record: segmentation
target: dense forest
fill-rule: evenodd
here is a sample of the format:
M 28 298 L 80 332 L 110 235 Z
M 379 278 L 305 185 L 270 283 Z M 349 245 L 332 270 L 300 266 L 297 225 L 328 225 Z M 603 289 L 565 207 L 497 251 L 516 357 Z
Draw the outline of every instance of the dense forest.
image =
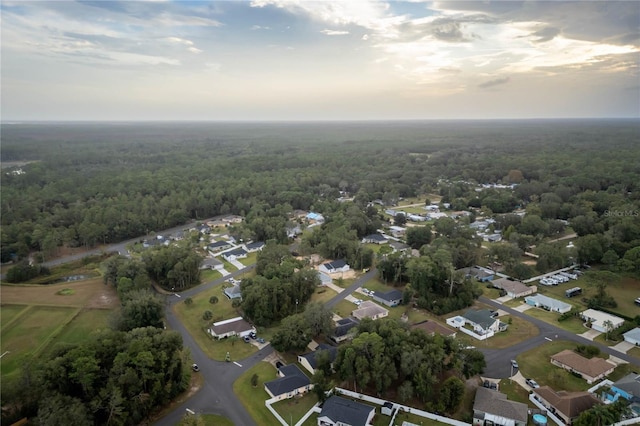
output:
M 438 193 L 456 209 L 476 207 L 492 213 L 507 213 L 515 206 L 525 207 L 534 218 L 514 224 L 513 240 L 524 246 L 531 242 L 527 236 L 548 235 L 558 228 L 557 220 L 569 220 L 579 235 L 599 235 L 595 250 L 582 253 L 587 258 L 612 250 L 621 259 L 629 248 L 639 245 L 640 229 L 638 222 L 640 159 L 640 124 L 634 120 L 582 121 L 271 123 L 25 124 L 3 125 L 1 159 L 4 166 L 1 181 L 1 250 L 3 262 L 38 250 L 47 258 L 61 246 L 90 246 L 136 237 L 194 220 L 230 213 L 248 216 L 247 231 L 263 240 L 273 238 L 283 243 L 283 212 L 300 209 L 328 212 L 338 210 L 336 198 L 347 193 L 364 212 L 367 202 L 376 199 L 387 201 L 429 193 Z M 491 189 L 476 191 L 477 183 L 518 183 L 514 191 Z M 376 218 L 368 213 L 358 236 L 376 226 Z M 11 168 L 12 161 L 22 164 Z

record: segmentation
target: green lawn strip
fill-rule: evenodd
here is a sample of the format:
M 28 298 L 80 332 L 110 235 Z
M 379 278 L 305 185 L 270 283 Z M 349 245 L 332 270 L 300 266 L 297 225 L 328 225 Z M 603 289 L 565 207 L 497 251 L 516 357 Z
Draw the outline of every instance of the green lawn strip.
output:
M 602 344 L 606 346 L 614 346 L 622 341 L 615 341 L 610 338 L 607 341 L 606 337 L 606 333 L 601 333 L 593 339 L 593 341 Z
M 616 312 L 629 317 L 632 318 L 640 314 L 640 309 L 635 305 L 634 300 L 638 297 L 640 297 L 640 279 L 627 276 L 624 276 L 617 282 L 608 283 L 606 289 L 607 293 L 615 299 L 618 306 L 615 308 L 611 308 L 611 312 Z
M 276 379 L 276 369 L 272 364 L 265 362 L 260 362 L 241 375 L 233 384 L 233 391 L 254 420 L 259 425 L 275 425 L 277 422 L 273 415 L 265 406 L 265 401 L 270 398 L 264 388 L 264 383 Z M 258 377 L 258 382 L 256 387 L 251 386 L 251 378 L 255 373 Z
M 379 277 L 374 277 L 374 278 L 366 282 L 362 287 L 372 291 L 380 292 L 384 293 L 390 291 L 394 289 L 394 287 L 381 281 Z M 402 291 L 402 287 L 398 289 Z
M 203 292 L 192 298 L 193 304 L 187 305 L 184 300 L 173 307 L 174 311 L 201 349 L 211 358 L 215 360 L 224 360 L 227 352 L 229 352 L 232 360 L 242 359 L 254 353 L 257 349 L 254 345 L 245 343 L 241 340 L 228 339 L 216 340 L 205 331 L 215 322 L 240 316 L 236 310 L 231 305 L 231 301 L 224 295 L 222 286 L 216 286 Z M 203 313 L 208 310 L 213 313 L 213 320 L 203 320 Z M 209 303 L 210 296 L 218 296 L 218 303 L 214 304 Z
M 627 351 L 627 355 L 629 355 L 640 359 L 640 347 L 634 347 Z
M 51 351 L 58 343 L 67 344 L 72 344 L 83 343 L 90 334 L 101 329 L 107 329 L 109 318 L 112 313 L 112 310 L 96 309 L 87 309 L 82 311 L 61 330 L 54 342 L 47 347 L 45 352 Z
M 307 393 L 301 397 L 297 397 L 276 402 L 272 406 L 280 415 L 284 420 L 289 422 L 294 425 L 318 402 L 317 396 L 313 393 Z
M 546 343 L 521 354 L 516 357 L 520 367 L 520 371 L 525 377 L 533 379 L 542 386 L 547 385 L 555 389 L 563 389 L 569 391 L 582 391 L 586 390 L 591 386 L 583 379 L 575 376 L 562 368 L 553 365 L 550 361 L 551 356 L 556 354 L 566 349 L 574 350 L 577 346 L 576 343 L 559 340 Z
M 479 283 L 480 288 L 482 289 L 483 295 L 484 296 L 490 299 L 496 299 L 500 297 L 500 292 L 499 290 L 494 288 L 490 288 L 484 283 Z
M 252 252 L 254 253 L 249 253 L 246 258 L 243 258 L 239 259 L 240 263 L 241 263 L 246 266 L 254 265 L 257 261 L 257 252 Z
M 357 309 L 357 306 L 353 303 L 346 300 L 342 300 L 337 304 L 333 307 L 333 312 L 338 315 L 344 318 L 350 316 L 353 310 Z
M 328 287 L 320 286 L 322 287 L 318 287 L 312 296 L 310 302 L 315 302 L 323 304 L 330 300 L 338 294 L 332 289 Z
M 232 273 L 238 270 L 234 265 L 227 261 L 221 256 L 219 256 L 218 259 L 219 260 L 223 263 L 224 267 L 225 270 Z
M 529 392 L 530 391 L 526 390 L 515 381 L 510 380 L 509 378 L 505 378 L 500 381 L 499 387 L 499 391 L 507 395 L 508 399 L 509 400 L 523 403 L 527 405 L 531 408 L 537 408 L 529 399 Z
M 456 337 L 466 345 L 481 348 L 502 349 L 516 344 L 526 340 L 539 334 L 538 328 L 533 324 L 520 318 L 513 316 L 502 316 L 498 319 L 508 324 L 508 318 L 512 319 L 506 331 L 496 333 L 494 336 L 484 340 L 478 340 L 466 335 L 458 330 Z M 454 316 L 450 314 L 445 317 Z
M 13 325 L 2 330 L 0 352 L 10 351 L 2 359 L 0 370 L 3 377 L 12 375 L 17 372 L 23 361 L 30 357 L 37 357 L 42 350 L 54 340 L 67 323 L 71 321 L 81 309 L 75 308 L 39 306 L 30 309 L 22 315 L 20 321 L 16 321 Z
M 558 321 L 560 314 L 548 311 L 538 308 L 531 308 L 524 312 L 525 314 L 546 322 L 552 325 L 576 334 L 581 334 L 589 330 L 583 325 L 583 321 L 577 317 L 573 317 L 562 321 Z
M 622 364 L 617 367 L 616 368 L 613 373 L 612 373 L 606 378 L 614 382 L 615 382 L 619 380 L 635 370 L 635 366 L 628 364 Z M 606 354 L 604 357 L 606 358 Z
M 523 299 L 519 298 L 517 299 L 512 299 L 507 301 L 503 303 L 503 305 L 508 307 L 515 308 L 520 306 L 524 303 Z
M 206 283 L 217 280 L 218 279 L 222 277 L 222 275 L 219 271 L 215 270 L 207 269 L 201 272 L 200 278 L 200 282 L 202 283 Z
M 333 284 L 334 284 L 342 288 L 346 288 L 353 284 L 356 280 L 354 278 L 344 279 L 339 277 L 333 279 Z
M 32 307 L 29 305 L 2 305 L 0 308 L 0 325 L 3 330 L 9 327 L 30 309 Z
M 212 414 L 203 414 L 199 416 L 203 420 L 204 426 L 234 426 L 232 421 L 224 417 Z

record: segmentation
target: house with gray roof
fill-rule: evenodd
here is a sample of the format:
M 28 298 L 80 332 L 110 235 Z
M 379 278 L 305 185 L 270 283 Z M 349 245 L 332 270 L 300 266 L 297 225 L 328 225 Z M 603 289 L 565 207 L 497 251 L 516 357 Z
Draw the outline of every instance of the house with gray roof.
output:
M 299 363 L 312 374 L 315 374 L 316 369 L 318 365 L 317 359 L 320 353 L 328 353 L 329 361 L 332 365 L 337 355 L 337 347 L 323 343 L 318 345 L 314 351 L 304 354 L 298 356 L 298 363 Z
M 273 398 L 280 400 L 291 398 L 298 395 L 304 394 L 313 388 L 313 384 L 311 384 L 309 377 L 305 375 L 303 371 L 296 365 L 292 363 L 292 365 L 283 366 L 278 371 L 278 378 L 269 382 L 265 382 L 264 387 L 266 392 Z
M 252 332 L 256 332 L 255 328 L 249 323 L 241 317 L 237 317 L 225 320 L 214 323 L 212 325 L 209 329 L 209 333 L 218 340 L 227 337 L 236 335 L 242 337 L 249 335 Z
M 242 300 L 241 290 L 239 285 L 236 284 L 231 287 L 228 287 L 224 289 L 224 294 L 231 300 L 235 299 L 239 299 Z
M 352 311 L 352 316 L 357 319 L 361 320 L 365 318 L 370 318 L 374 320 L 388 316 L 389 312 L 387 309 L 371 301 L 366 300 L 359 305 L 358 304 L 358 308 Z
M 236 248 L 238 249 L 231 250 L 224 253 L 222 255 L 227 261 L 231 261 L 236 260 L 242 258 L 246 258 L 248 254 L 245 250 L 241 248 Z
M 252 242 L 244 245 L 244 249 L 248 252 L 250 253 L 260 251 L 264 248 L 265 244 L 264 242 Z
M 353 337 L 353 333 L 351 330 L 355 328 L 360 322 L 354 318 L 350 317 L 346 317 L 335 321 L 336 326 L 330 338 L 332 340 L 337 343 L 339 343 L 350 339 Z
M 390 307 L 394 307 L 399 305 L 402 301 L 403 296 L 402 292 L 396 289 L 391 290 L 383 293 L 377 291 L 373 292 L 372 296 L 374 300 L 384 304 Z
M 571 305 L 562 301 L 540 294 L 535 294 L 524 298 L 525 303 L 531 306 L 537 307 L 548 311 L 562 313 L 568 312 L 572 309 Z
M 201 264 L 200 269 L 205 269 L 218 270 L 223 268 L 224 264 L 219 260 L 215 258 L 211 257 L 204 258 Z
M 640 327 L 637 327 L 633 329 L 624 333 L 623 332 L 624 340 L 627 342 L 632 344 L 636 346 L 640 346 Z
M 317 423 L 318 426 L 370 426 L 375 414 L 375 407 L 371 406 L 334 395 L 327 399 L 322 406 L 322 410 L 318 416 Z
M 457 273 L 463 274 L 465 278 L 473 278 L 481 282 L 487 282 L 493 280 L 494 276 L 494 273 L 476 266 L 471 266 L 473 267 L 469 267 L 456 270 Z
M 361 242 L 364 244 L 368 243 L 379 244 L 384 244 L 388 243 L 388 241 L 386 237 L 381 234 L 377 233 L 373 234 L 371 234 L 364 237 L 363 238 Z
M 228 241 L 223 240 L 219 241 L 218 241 L 208 244 L 207 247 L 208 250 L 214 252 L 220 251 L 229 248 L 233 247 L 232 246 Z
M 640 402 L 640 375 L 637 373 L 630 373 L 614 383 L 609 387 L 614 396 L 610 401 L 615 402 L 620 396 L 631 402 Z
M 528 421 L 528 408 L 527 404 L 508 400 L 506 394 L 483 387 L 479 387 L 476 392 L 473 410 L 473 425 L 486 425 L 484 424 L 511 426 L 526 426 Z
M 408 250 L 410 250 L 410 246 L 404 243 L 397 241 L 392 241 L 388 243 L 391 248 L 392 248 L 394 253 L 397 252 L 404 252 Z
M 513 281 L 506 278 L 499 278 L 492 281 L 492 285 L 496 288 L 501 289 L 505 291 L 509 297 L 514 298 L 518 298 L 527 296 L 533 294 L 537 292 L 537 286 L 533 285 L 532 286 L 528 286 L 518 281 Z

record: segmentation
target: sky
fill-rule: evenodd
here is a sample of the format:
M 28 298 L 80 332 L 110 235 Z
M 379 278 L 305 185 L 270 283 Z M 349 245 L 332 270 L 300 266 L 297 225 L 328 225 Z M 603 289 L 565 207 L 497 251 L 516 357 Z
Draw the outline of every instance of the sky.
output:
M 483 1 L 424 2 L 419 0 L 386 2 L 354 0 L 328 1 L 280 0 L 224 1 L 1 1 L 1 79 L 0 118 L 4 120 L 337 120 L 640 117 L 640 1 L 533 2 Z

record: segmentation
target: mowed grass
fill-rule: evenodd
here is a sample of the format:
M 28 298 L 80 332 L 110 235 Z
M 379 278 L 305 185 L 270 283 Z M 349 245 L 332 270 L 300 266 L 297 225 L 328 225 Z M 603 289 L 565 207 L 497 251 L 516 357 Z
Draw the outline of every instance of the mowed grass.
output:
M 506 394 L 509 400 L 523 403 L 527 405 L 531 408 L 536 408 L 530 400 L 528 399 L 529 395 L 529 391 L 525 389 L 516 382 L 507 378 L 501 380 L 499 386 L 499 391 Z
M 229 352 L 232 360 L 242 359 L 254 353 L 257 349 L 254 345 L 245 343 L 241 340 L 226 339 L 218 340 L 214 339 L 205 330 L 215 322 L 240 316 L 236 309 L 232 306 L 231 301 L 223 294 L 224 286 L 216 286 L 193 297 L 191 305 L 187 305 L 184 299 L 172 308 L 180 320 L 203 351 L 212 359 L 221 361 L 225 360 L 226 353 Z M 203 320 L 203 313 L 208 310 L 213 313 L 213 320 Z M 218 303 L 212 304 L 208 301 L 212 295 L 218 297 Z
M 29 358 L 36 356 L 50 343 L 61 329 L 78 313 L 79 309 L 67 307 L 41 306 L 31 306 L 21 314 L 19 321 L 15 321 L 2 329 L 1 334 L 0 353 L 6 353 L 2 358 L 0 369 L 3 379 L 8 378 L 15 374 L 23 363 Z
M 27 305 L 3 305 L 0 309 L 0 326 L 3 330 L 5 328 L 14 321 L 23 313 L 29 308 Z
M 94 278 L 85 281 L 64 283 L 45 285 L 9 285 L 3 284 L 1 288 L 2 300 L 2 304 L 23 304 L 49 306 L 59 306 L 84 307 L 92 303 L 97 294 L 109 289 L 103 282 L 102 278 Z M 60 294 L 60 290 L 69 289 L 73 290 L 73 294 Z
M 264 403 L 269 397 L 264 388 L 264 383 L 276 379 L 276 369 L 272 364 L 265 362 L 260 362 L 243 373 L 233 384 L 233 390 L 243 405 L 258 425 L 275 425 L 279 423 L 266 407 Z M 253 387 L 251 384 L 251 378 L 255 373 L 258 377 L 257 386 Z
M 524 312 L 525 314 L 544 321 L 552 325 L 576 334 L 581 334 L 589 330 L 583 325 L 583 321 L 579 317 L 574 317 L 561 321 L 557 321 L 560 316 L 560 313 L 551 312 L 538 308 L 531 308 Z
M 113 311 L 94 309 L 82 310 L 70 323 L 63 328 L 57 337 L 55 343 L 70 344 L 78 344 L 86 341 L 86 337 L 97 331 L 108 328 L 109 319 Z M 56 345 L 51 345 L 47 349 L 47 351 L 51 350 Z
M 312 296 L 311 295 L 310 303 L 321 303 L 323 304 L 335 297 L 338 293 L 332 289 L 328 287 L 318 287 Z
M 311 392 L 299 397 L 288 399 L 274 403 L 272 406 L 280 415 L 284 419 L 295 425 L 318 401 L 317 396 Z

